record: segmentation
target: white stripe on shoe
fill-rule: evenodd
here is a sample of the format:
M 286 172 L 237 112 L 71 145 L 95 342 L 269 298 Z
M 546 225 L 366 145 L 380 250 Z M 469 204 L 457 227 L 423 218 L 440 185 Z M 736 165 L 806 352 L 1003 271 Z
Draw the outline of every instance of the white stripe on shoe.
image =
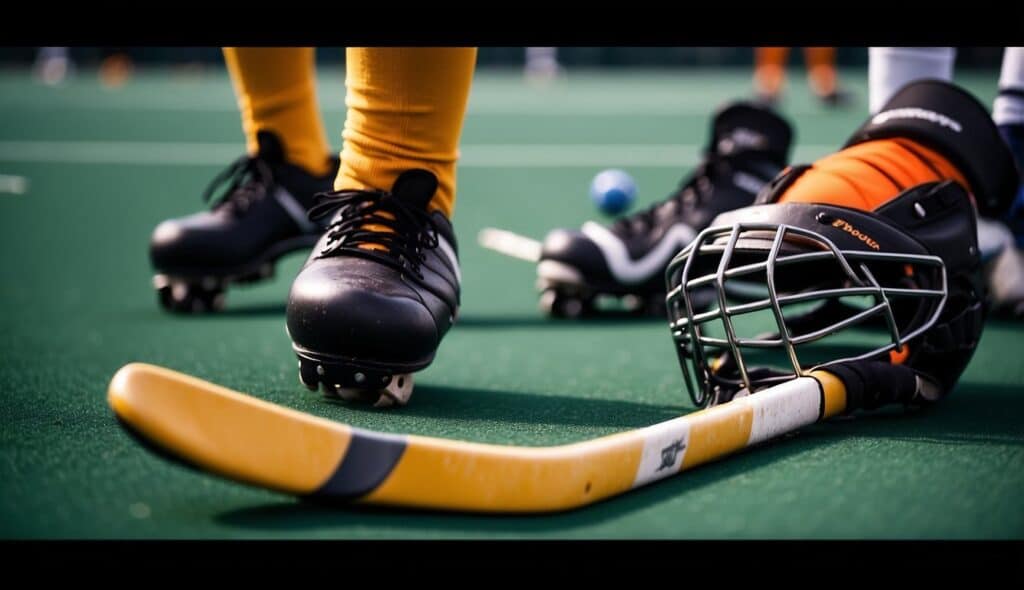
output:
M 309 220 L 307 211 L 287 190 L 282 187 L 278 186 L 274 193 L 275 199 L 295 222 L 304 233 L 312 233 L 317 229 L 317 225 Z
M 674 225 L 668 229 L 658 244 L 644 256 L 637 260 L 631 258 L 625 245 L 620 238 L 603 226 L 594 222 L 586 222 L 582 228 L 582 233 L 592 240 L 602 253 L 613 277 L 619 282 L 625 284 L 635 284 L 644 282 L 656 273 L 662 272 L 666 267 L 670 259 L 696 237 L 696 233 L 690 226 L 680 223 Z
M 461 284 L 461 274 L 458 259 L 453 248 L 442 235 L 437 234 L 439 248 L 449 260 L 455 273 L 456 280 Z

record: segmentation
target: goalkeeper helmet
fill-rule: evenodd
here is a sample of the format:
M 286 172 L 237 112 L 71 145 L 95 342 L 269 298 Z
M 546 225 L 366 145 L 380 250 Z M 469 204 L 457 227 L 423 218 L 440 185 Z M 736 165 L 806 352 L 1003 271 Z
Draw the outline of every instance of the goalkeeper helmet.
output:
M 952 180 L 919 185 L 906 190 L 871 212 L 837 205 L 800 202 L 757 205 L 724 213 L 672 260 L 666 272 L 668 315 L 686 385 L 697 406 L 724 402 L 831 365 L 853 361 L 880 360 L 912 368 L 923 387 L 923 401 L 936 401 L 952 388 L 969 361 L 981 335 L 985 310 L 978 249 L 975 209 L 964 187 Z M 798 167 L 786 176 L 800 175 Z

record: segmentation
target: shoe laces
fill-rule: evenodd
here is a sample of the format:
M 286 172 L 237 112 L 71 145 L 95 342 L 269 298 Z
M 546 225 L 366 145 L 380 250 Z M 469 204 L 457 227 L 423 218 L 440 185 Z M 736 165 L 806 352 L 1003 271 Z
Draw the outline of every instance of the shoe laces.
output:
M 265 160 L 257 156 L 244 155 L 231 164 L 215 177 L 204 191 L 203 201 L 210 203 L 214 210 L 226 208 L 236 215 L 243 215 L 254 202 L 268 194 L 274 183 L 273 175 L 270 167 Z M 214 195 L 223 185 L 227 185 L 216 198 Z
M 309 220 L 317 221 L 335 212 L 336 216 L 326 229 L 327 241 L 318 258 L 346 255 L 352 255 L 375 260 L 401 271 L 407 271 L 423 280 L 421 266 L 426 260 L 426 250 L 438 247 L 438 228 L 434 219 L 425 211 L 407 204 L 389 192 L 376 190 L 358 190 L 344 189 L 315 195 L 315 203 L 309 212 Z M 389 232 L 371 226 L 385 227 Z M 379 246 L 375 248 L 363 247 L 371 245 Z

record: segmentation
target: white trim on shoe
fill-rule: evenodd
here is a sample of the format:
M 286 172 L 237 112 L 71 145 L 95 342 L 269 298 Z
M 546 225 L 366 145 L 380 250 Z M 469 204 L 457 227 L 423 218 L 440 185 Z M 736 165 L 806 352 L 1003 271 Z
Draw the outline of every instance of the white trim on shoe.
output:
M 278 186 L 274 193 L 275 199 L 295 222 L 304 233 L 312 233 L 316 230 L 318 226 L 309 220 L 307 211 L 295 198 L 291 193 L 282 187 Z
M 631 258 L 625 245 L 617 236 L 600 224 L 593 222 L 585 222 L 582 228 L 582 233 L 592 240 L 601 251 L 612 275 L 618 282 L 625 284 L 634 284 L 644 282 L 650 278 L 654 273 L 663 271 L 672 257 L 693 240 L 696 236 L 695 230 L 686 224 L 678 223 L 668 229 L 658 244 L 644 256 L 637 260 Z
M 543 282 L 547 282 L 572 285 L 582 285 L 584 281 L 581 273 L 574 268 L 562 262 L 551 260 L 543 260 L 538 263 L 537 270 L 538 279 Z M 543 289 L 543 284 L 538 286 Z
M 453 248 L 442 235 L 437 234 L 439 248 L 449 260 L 451 264 L 458 282 L 461 286 L 461 277 L 458 259 Z

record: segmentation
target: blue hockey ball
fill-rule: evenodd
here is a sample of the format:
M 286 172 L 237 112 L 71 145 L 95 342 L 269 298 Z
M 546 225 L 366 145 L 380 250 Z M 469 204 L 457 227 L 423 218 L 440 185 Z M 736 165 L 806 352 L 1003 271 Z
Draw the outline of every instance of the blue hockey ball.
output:
M 590 189 L 591 198 L 600 211 L 607 215 L 617 215 L 626 211 L 632 206 L 636 199 L 637 193 L 637 187 L 633 178 L 624 171 L 616 169 L 609 169 L 599 173 L 593 178 Z

